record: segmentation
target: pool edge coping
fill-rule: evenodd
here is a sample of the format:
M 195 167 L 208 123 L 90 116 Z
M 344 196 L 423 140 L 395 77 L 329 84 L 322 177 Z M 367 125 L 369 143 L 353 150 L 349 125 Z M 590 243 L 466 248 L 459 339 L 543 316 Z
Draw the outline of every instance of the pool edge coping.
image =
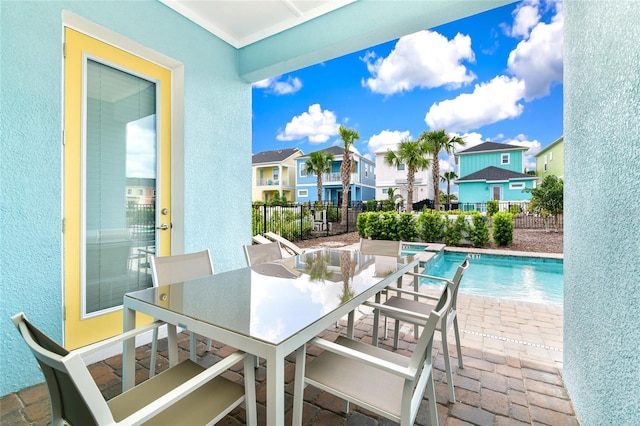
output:
M 536 252 L 518 251 L 494 249 L 483 249 L 468 247 L 461 247 L 445 246 L 444 251 L 460 253 L 489 254 L 505 256 L 528 257 L 533 257 L 564 260 L 564 253 L 544 253 Z

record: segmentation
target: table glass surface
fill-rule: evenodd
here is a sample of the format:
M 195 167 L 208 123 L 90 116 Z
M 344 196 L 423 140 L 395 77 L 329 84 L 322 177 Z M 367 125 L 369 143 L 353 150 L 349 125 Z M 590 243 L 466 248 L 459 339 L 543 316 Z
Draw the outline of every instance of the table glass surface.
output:
M 276 345 L 284 341 L 369 289 L 413 259 L 409 257 L 396 257 L 365 255 L 355 251 L 325 249 L 274 262 L 220 273 L 198 279 L 127 293 L 125 298 L 137 300 L 249 337 Z

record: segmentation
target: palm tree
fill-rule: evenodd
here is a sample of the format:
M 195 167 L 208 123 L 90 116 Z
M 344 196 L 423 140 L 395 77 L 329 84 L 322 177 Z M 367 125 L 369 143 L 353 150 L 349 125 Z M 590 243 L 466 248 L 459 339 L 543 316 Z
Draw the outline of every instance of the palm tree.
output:
M 465 145 L 465 141 L 461 138 L 457 136 L 449 137 L 444 129 L 431 131 L 424 131 L 418 139 L 427 144 L 429 152 L 432 154 L 432 177 L 434 188 L 434 209 L 439 210 L 440 206 L 439 188 L 440 182 L 439 157 L 440 152 L 444 152 L 448 154 L 452 154 L 456 145 L 463 146 Z
M 406 139 L 400 142 L 397 152 L 388 150 L 384 158 L 385 164 L 396 167 L 402 164 L 406 164 L 407 170 L 407 212 L 412 212 L 413 206 L 413 190 L 416 172 L 425 169 L 429 167 L 430 161 L 426 156 L 429 152 L 426 148 L 426 144 L 420 141 L 415 141 Z
M 442 182 L 447 184 L 447 206 L 450 206 L 451 196 L 451 191 L 450 193 L 451 186 L 451 182 L 457 178 L 459 176 L 454 172 L 456 171 L 448 171 L 450 172 L 445 172 L 441 177 Z
M 317 202 L 322 205 L 322 196 L 323 184 L 322 177 L 323 173 L 328 173 L 331 169 L 331 162 L 333 161 L 334 157 L 332 153 L 324 151 L 311 152 L 309 160 L 305 161 L 304 167 L 306 174 L 316 174 L 317 178 Z
M 355 293 L 351 285 L 351 281 L 355 273 L 356 264 L 352 257 L 353 253 L 348 250 L 344 250 L 340 257 L 340 265 L 341 275 L 343 283 L 343 287 L 342 292 L 339 298 L 341 303 L 345 303 L 352 299 Z
M 356 140 L 360 138 L 359 133 L 355 130 L 344 127 L 342 124 L 339 129 L 340 136 L 344 145 L 344 149 L 342 163 L 340 168 L 341 178 L 343 186 L 342 213 L 341 224 L 346 226 L 347 220 L 349 198 L 350 180 L 352 169 L 352 160 L 350 148 L 354 145 Z

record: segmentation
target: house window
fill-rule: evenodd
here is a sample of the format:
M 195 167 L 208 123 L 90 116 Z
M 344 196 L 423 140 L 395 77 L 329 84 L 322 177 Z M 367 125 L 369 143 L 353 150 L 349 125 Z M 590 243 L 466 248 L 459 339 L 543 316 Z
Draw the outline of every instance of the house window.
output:
M 509 189 L 513 190 L 524 189 L 525 187 L 525 183 L 523 182 L 511 182 L 509 185 Z
M 553 154 L 551 150 L 549 153 L 549 161 L 552 161 L 553 157 Z
M 506 165 L 506 164 L 510 164 L 510 154 L 508 153 L 505 153 L 501 154 L 501 164 Z
M 548 171 L 547 170 L 547 157 L 545 154 L 544 159 L 544 172 Z
M 307 173 L 306 166 L 305 164 L 301 164 L 300 171 L 300 177 L 307 177 Z
M 279 180 L 279 169 L 278 167 L 274 167 L 272 171 L 273 179 L 275 184 L 277 184 Z
M 367 164 L 365 164 L 365 178 L 368 178 L 369 170 L 369 165 Z
M 127 192 L 129 195 L 132 195 L 132 189 L 128 189 Z
M 309 197 L 308 196 L 308 190 L 306 189 L 302 190 L 298 190 L 297 192 L 297 196 L 301 198 Z
M 401 163 L 397 165 L 397 170 L 400 171 L 404 171 L 405 169 L 405 163 Z

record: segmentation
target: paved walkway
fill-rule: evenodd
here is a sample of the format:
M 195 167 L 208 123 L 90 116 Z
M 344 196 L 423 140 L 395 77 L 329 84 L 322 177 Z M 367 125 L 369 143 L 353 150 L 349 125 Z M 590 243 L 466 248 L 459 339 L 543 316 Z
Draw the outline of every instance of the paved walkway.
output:
M 454 346 L 449 347 L 453 366 L 457 403 L 448 403 L 441 344 L 438 333 L 434 345 L 436 392 L 440 425 L 578 425 L 574 410 L 562 381 L 562 333 L 563 313 L 561 307 L 507 301 L 490 298 L 459 294 L 458 305 L 464 363 L 464 369 L 457 369 L 456 351 Z M 333 396 L 310 387 L 305 390 L 304 424 L 323 426 L 350 425 L 385 425 L 394 424 L 352 405 L 348 414 L 342 413 L 342 402 Z M 0 398 L 0 425 L 46 425 L 50 423 L 48 397 L 45 385 L 41 384 Z M 120 393 L 121 361 L 119 356 L 89 366 L 106 399 Z M 201 341 L 198 346 L 200 363 L 211 365 L 234 350 L 218 343 L 209 354 Z M 265 385 L 266 369 L 263 365 L 256 371 L 259 425 L 265 425 Z M 372 314 L 362 310 L 356 325 L 356 338 L 371 342 Z M 291 418 L 294 360 L 290 355 L 286 367 L 286 397 L 287 423 Z M 148 377 L 149 353 L 151 348 L 147 345 L 137 349 L 138 382 Z M 400 352 L 409 354 L 415 342 L 411 327 L 405 326 L 401 330 Z M 243 425 L 244 409 L 237 409 L 222 421 L 222 425 Z M 188 335 L 182 333 L 179 338 L 181 358 L 188 358 Z M 418 425 L 428 425 L 428 410 L 426 399 L 416 421 Z M 322 336 L 331 339 L 344 332 L 345 320 L 339 328 L 328 328 Z M 159 370 L 168 367 L 165 349 L 159 359 Z M 385 339 L 380 344 L 391 350 L 392 339 Z M 166 338 L 160 344 L 162 350 L 166 348 Z M 239 374 L 231 374 L 235 379 L 240 380 Z

